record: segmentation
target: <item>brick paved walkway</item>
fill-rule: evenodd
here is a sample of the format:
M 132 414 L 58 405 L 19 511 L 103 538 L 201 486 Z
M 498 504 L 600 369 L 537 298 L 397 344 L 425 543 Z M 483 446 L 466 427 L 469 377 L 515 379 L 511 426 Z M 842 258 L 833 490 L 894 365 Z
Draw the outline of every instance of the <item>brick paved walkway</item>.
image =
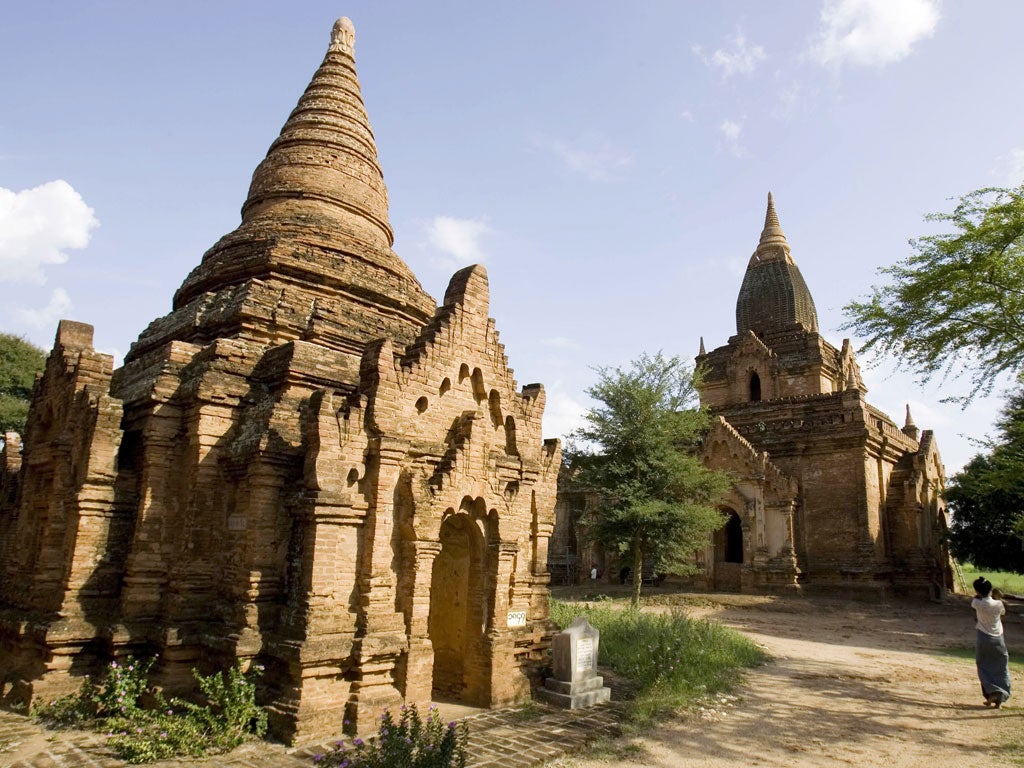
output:
M 468 768 L 529 768 L 565 754 L 578 751 L 598 738 L 619 736 L 620 706 L 614 703 L 583 710 L 569 711 L 535 703 L 528 707 L 483 712 L 465 718 L 470 728 Z M 103 735 L 78 731 L 57 732 L 44 730 L 24 716 L 0 710 L 0 768 L 122 768 L 126 763 L 111 756 L 105 748 Z M 153 764 L 155 768 L 179 768 L 183 766 L 216 766 L 220 768 L 312 768 L 314 753 L 329 751 L 329 745 L 288 749 L 282 746 L 261 742 L 242 746 L 230 753 L 201 760 L 169 761 Z

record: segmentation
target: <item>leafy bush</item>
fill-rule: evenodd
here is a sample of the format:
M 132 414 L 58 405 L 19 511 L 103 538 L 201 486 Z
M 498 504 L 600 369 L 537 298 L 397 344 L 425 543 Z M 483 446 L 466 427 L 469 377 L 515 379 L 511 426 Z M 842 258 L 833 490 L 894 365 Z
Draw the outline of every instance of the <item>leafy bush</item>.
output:
M 139 700 L 147 690 L 147 675 L 155 660 L 136 661 L 132 656 L 124 660 L 111 662 L 101 683 L 97 686 L 87 677 L 78 693 L 56 700 L 33 711 L 34 717 L 50 727 L 73 727 L 90 725 L 107 733 L 109 746 L 117 756 L 132 763 L 142 763 L 179 756 L 199 757 L 212 753 L 230 750 L 245 741 L 250 735 L 263 736 L 267 728 L 267 714 L 255 701 L 256 680 L 263 668 L 255 667 L 246 675 L 238 663 L 226 672 L 206 676 L 192 670 L 206 703 L 200 704 L 175 698 L 168 702 L 160 693 L 154 693 L 155 708 L 143 709 Z
M 111 662 L 103 682 L 92 696 L 97 717 L 113 717 L 118 716 L 131 717 L 140 711 L 139 699 L 146 690 L 148 673 L 156 659 L 138 661 L 131 655 L 119 663 L 117 660 Z
M 94 699 L 94 688 L 91 679 L 86 677 L 83 681 L 78 692 L 61 697 L 45 704 L 33 706 L 29 715 L 50 729 L 68 729 L 80 727 L 96 717 L 96 707 Z
M 583 615 L 600 631 L 599 662 L 640 685 L 630 713 L 635 723 L 643 724 L 660 715 L 684 707 L 693 706 L 712 695 L 729 690 L 736 679 L 739 669 L 763 664 L 768 657 L 756 644 L 736 632 L 710 621 L 689 619 L 678 609 L 667 614 L 651 614 L 632 609 L 617 610 L 611 607 L 589 607 L 552 600 L 550 617 L 563 628 L 577 616 Z
M 436 709 L 432 706 L 425 720 L 420 715 L 415 705 L 402 707 L 400 718 L 396 723 L 390 711 L 384 711 L 376 738 L 367 743 L 358 738 L 353 740 L 350 748 L 342 741 L 337 742 L 329 754 L 316 754 L 313 759 L 318 766 L 334 766 L 340 768 L 465 768 L 467 757 L 468 726 L 464 723 L 443 723 Z
M 175 699 L 174 704 L 184 709 L 188 717 L 204 729 L 218 749 L 229 750 L 242 743 L 252 734 L 262 737 L 267 731 L 267 712 L 255 702 L 255 678 L 262 674 L 262 667 L 255 667 L 247 674 L 242 672 L 240 665 L 236 664 L 224 674 L 216 673 L 205 677 L 194 669 L 193 674 L 208 704 L 202 705 Z

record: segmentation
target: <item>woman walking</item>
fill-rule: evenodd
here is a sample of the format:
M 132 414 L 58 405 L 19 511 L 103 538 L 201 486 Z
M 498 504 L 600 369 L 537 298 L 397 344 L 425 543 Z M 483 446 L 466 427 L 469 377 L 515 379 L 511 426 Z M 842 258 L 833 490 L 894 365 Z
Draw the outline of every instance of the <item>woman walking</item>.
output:
M 995 599 L 991 596 L 993 585 L 986 578 L 980 577 L 972 583 L 977 593 L 970 606 L 976 611 L 976 663 L 986 707 L 993 706 L 998 709 L 1010 696 L 1011 690 L 1007 651 L 1004 638 L 1001 616 L 1005 614 L 1005 607 L 1001 600 Z

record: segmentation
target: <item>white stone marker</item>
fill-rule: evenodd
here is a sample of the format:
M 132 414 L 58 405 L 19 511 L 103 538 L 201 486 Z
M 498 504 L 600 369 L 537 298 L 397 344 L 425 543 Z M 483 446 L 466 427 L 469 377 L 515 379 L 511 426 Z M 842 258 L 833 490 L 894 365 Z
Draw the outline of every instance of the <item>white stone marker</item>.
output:
M 603 686 L 603 679 L 597 672 L 599 641 L 599 631 L 590 625 L 585 617 L 578 617 L 562 632 L 554 636 L 552 643 L 552 677 L 546 679 L 544 687 L 538 690 L 539 696 L 550 703 L 570 709 L 587 707 L 610 700 L 611 689 Z

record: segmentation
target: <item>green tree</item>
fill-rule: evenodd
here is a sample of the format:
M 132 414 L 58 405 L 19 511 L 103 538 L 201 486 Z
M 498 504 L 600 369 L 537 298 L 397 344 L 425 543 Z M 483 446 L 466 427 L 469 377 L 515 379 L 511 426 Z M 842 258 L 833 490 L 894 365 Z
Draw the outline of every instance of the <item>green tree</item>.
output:
M 970 371 L 971 391 L 966 397 L 954 398 L 966 403 L 979 393 L 989 393 L 1002 374 L 1024 372 L 1024 188 L 986 188 L 962 196 L 952 213 L 928 214 L 926 220 L 952 224 L 953 233 L 928 236 L 909 241 L 915 254 L 879 272 L 888 278 L 888 284 L 874 287 L 865 301 L 853 301 L 844 308 L 849 318 L 844 327 L 867 339 L 864 348 L 892 355 L 918 371 L 926 382 L 937 374 L 956 376 Z
M 36 374 L 44 368 L 46 352 L 22 338 L 8 334 L 0 334 L 0 439 L 5 431 L 24 432 L 31 393 Z
M 727 474 L 705 468 L 697 454 L 709 420 L 705 411 L 696 408 L 696 384 L 693 371 L 678 357 L 666 358 L 660 353 L 653 356 L 643 354 L 626 369 L 599 367 L 599 381 L 586 391 L 599 404 L 584 414 L 585 425 L 571 434 L 566 453 L 575 486 L 597 493 L 598 500 L 586 520 L 591 537 L 607 549 L 618 552 L 632 567 L 633 605 L 639 602 L 644 564 L 684 572 L 692 567 L 688 560 L 726 520 L 714 505 L 730 486 Z
M 988 443 L 986 452 L 975 456 L 948 484 L 945 495 L 953 515 L 950 527 L 951 550 L 957 559 L 972 562 L 976 567 L 1024 573 L 1024 386 L 1010 394 L 997 425 L 998 436 Z

